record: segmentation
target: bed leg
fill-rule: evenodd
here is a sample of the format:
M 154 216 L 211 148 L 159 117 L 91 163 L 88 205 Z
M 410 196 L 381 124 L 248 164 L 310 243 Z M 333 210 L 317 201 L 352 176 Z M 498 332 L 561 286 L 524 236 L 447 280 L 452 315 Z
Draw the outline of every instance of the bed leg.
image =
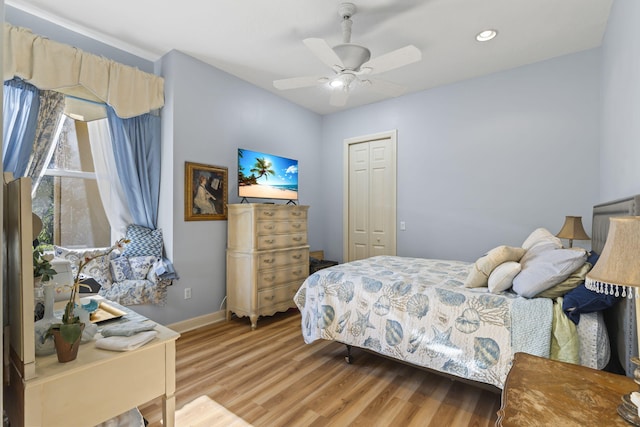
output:
M 346 355 L 345 360 L 348 364 L 352 364 L 353 360 L 353 358 L 351 354 L 351 350 L 352 346 L 350 345 L 346 345 L 347 353 L 347 357 Z

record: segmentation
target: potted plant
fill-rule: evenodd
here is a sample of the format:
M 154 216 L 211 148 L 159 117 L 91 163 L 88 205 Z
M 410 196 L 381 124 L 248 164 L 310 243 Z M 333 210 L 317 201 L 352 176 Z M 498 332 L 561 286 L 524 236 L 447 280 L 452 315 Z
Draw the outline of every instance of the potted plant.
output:
M 45 282 L 49 281 L 56 273 L 55 269 L 51 265 L 50 261 L 52 261 L 55 255 L 51 254 L 45 254 L 41 246 L 33 247 L 33 273 L 34 281 Z
M 81 274 L 84 268 L 93 260 L 99 257 L 108 255 L 116 249 L 121 250 L 129 240 L 122 238 L 109 248 L 92 255 L 85 255 L 80 261 L 77 272 L 75 276 L 69 299 L 65 306 L 64 312 L 60 323 L 54 323 L 49 327 L 48 334 L 53 336 L 59 362 L 66 362 L 75 360 L 83 330 L 85 326 L 74 312 L 76 305 L 76 300 L 80 286 L 87 286 L 81 284 Z

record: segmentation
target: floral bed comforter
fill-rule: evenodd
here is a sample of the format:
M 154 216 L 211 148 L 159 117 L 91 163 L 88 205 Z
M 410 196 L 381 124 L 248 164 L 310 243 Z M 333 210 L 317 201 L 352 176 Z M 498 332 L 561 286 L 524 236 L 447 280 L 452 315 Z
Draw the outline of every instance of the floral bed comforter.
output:
M 368 349 L 413 364 L 502 388 L 511 364 L 514 351 L 524 351 L 548 357 L 553 306 L 550 301 L 527 300 L 509 292 L 491 295 L 486 288 L 464 288 L 463 283 L 472 265 L 466 262 L 385 256 L 378 256 L 321 270 L 308 277 L 294 297 L 296 303 L 302 314 L 302 333 L 306 344 L 319 339 L 333 340 Z M 512 340 L 512 332 L 522 336 Z M 517 327 L 512 326 L 512 319 L 517 319 Z

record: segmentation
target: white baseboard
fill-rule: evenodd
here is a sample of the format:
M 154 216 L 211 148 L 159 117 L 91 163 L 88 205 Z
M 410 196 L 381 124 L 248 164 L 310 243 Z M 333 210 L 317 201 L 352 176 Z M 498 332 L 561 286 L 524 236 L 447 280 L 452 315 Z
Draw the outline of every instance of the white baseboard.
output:
M 221 310 L 216 312 L 200 316 L 182 321 L 167 325 L 167 327 L 177 332 L 182 333 L 196 329 L 200 327 L 206 326 L 226 320 L 226 312 L 223 310 Z

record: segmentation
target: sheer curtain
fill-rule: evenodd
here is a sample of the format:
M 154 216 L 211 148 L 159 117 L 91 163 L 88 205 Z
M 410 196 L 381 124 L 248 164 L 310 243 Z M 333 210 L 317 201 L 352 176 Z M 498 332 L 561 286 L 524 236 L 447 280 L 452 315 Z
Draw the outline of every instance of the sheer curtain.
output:
M 134 223 L 152 229 L 156 229 L 160 182 L 160 156 L 161 152 L 160 137 L 160 118 L 149 113 L 127 119 L 123 119 L 117 116 L 113 108 L 107 105 L 107 115 L 112 138 L 112 146 L 118 175 L 125 193 Z
M 25 176 L 32 150 L 36 132 L 36 127 L 40 105 L 39 92 L 36 87 L 18 79 L 14 79 L 5 82 L 3 88 L 3 142 L 3 171 L 12 172 L 15 178 Z
M 87 123 L 91 150 L 99 193 L 111 228 L 111 241 L 115 241 L 126 235 L 127 225 L 133 222 L 125 193 L 119 180 L 113 152 L 109 124 L 105 118 Z

